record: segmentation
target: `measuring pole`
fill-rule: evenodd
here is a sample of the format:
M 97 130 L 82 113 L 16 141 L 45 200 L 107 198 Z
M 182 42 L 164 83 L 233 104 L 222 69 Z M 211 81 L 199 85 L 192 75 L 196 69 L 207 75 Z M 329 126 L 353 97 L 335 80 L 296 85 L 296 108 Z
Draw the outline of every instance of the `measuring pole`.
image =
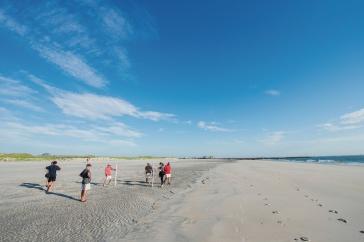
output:
M 114 182 L 114 186 L 116 186 L 117 182 L 117 171 L 118 173 L 117 163 L 115 166 L 115 171 L 116 169 L 115 173 Z
M 154 169 L 154 163 L 152 160 L 152 188 L 154 185 L 154 172 L 155 174 Z

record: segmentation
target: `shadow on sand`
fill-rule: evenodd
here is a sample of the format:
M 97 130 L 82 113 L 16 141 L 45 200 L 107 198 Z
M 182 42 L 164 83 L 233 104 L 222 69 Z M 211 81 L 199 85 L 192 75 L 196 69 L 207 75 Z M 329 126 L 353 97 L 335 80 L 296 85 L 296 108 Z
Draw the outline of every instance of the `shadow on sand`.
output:
M 41 191 L 45 191 L 44 187 L 42 185 L 34 183 L 21 183 L 23 184 L 18 185 L 23 187 L 37 189 Z
M 120 184 L 131 186 L 138 186 L 151 187 L 151 184 L 147 183 L 144 181 L 131 181 L 127 180 L 121 181 L 123 180 L 117 180 L 119 185 Z
M 102 185 L 102 183 L 92 182 L 90 182 L 90 184 L 95 186 Z M 74 183 L 82 184 L 82 182 L 77 181 Z
M 34 189 L 36 189 L 42 191 L 46 191 L 42 185 L 35 183 L 23 183 L 18 186 Z M 54 192 L 49 192 L 46 194 L 53 195 L 62 197 L 72 200 L 79 201 L 79 199 L 77 199 L 71 196 L 65 194 Z

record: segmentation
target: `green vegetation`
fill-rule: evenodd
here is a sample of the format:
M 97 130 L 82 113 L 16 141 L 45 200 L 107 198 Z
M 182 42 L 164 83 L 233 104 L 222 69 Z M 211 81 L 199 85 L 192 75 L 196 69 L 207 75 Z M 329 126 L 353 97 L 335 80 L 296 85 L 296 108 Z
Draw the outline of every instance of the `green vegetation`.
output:
M 76 158 L 80 158 L 85 159 L 89 157 L 90 158 L 96 158 L 96 156 L 94 155 L 54 155 L 47 153 L 42 154 L 38 155 L 34 155 L 27 153 L 0 153 L 0 161 L 29 161 L 42 160 L 46 161 L 57 160 L 63 160 Z M 137 160 L 137 159 L 141 160 L 146 159 L 159 159 L 164 157 L 143 156 L 128 157 L 126 156 L 111 156 L 110 159 L 133 159 Z
M 90 155 L 78 156 L 74 156 L 56 155 L 52 155 L 48 153 L 46 153 L 39 155 L 34 155 L 27 153 L 0 153 L 0 161 L 22 161 L 41 160 L 47 160 L 45 161 L 56 160 L 66 159 L 75 158 L 80 158 L 95 157 Z

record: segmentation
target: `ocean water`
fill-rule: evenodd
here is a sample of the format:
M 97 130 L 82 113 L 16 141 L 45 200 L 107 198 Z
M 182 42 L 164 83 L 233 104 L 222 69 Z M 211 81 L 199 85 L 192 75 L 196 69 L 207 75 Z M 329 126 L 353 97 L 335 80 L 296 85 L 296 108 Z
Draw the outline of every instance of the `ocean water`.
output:
M 364 155 L 355 155 L 351 156 L 326 156 L 306 157 L 293 157 L 281 158 L 287 161 L 298 162 L 310 163 L 331 164 L 337 164 L 358 165 L 364 165 Z

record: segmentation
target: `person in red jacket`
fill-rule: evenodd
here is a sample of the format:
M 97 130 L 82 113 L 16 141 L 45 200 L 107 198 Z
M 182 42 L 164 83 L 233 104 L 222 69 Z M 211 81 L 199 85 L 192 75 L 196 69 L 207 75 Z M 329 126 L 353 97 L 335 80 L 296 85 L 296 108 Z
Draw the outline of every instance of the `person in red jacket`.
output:
M 103 186 L 108 185 L 109 185 L 112 179 L 112 171 L 113 171 L 117 170 L 115 169 L 109 164 L 108 163 L 105 169 L 105 177 L 104 181 Z
M 172 169 L 170 163 L 168 162 L 164 167 L 164 171 L 166 179 L 165 181 L 169 186 L 171 183 L 171 175 Z

